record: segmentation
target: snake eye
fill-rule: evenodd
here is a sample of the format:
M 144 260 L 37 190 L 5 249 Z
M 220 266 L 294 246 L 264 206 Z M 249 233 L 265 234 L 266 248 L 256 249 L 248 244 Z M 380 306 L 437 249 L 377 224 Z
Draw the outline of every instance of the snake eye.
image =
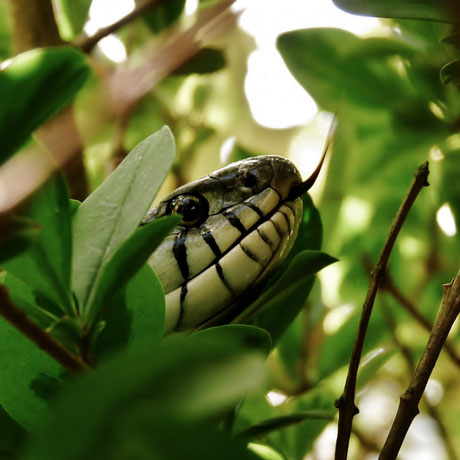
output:
M 193 195 L 182 195 L 177 197 L 172 200 L 170 208 L 172 213 L 176 213 L 181 214 L 182 218 L 180 225 L 188 227 L 196 225 L 206 218 L 206 211 L 199 198 Z
M 257 182 L 257 180 L 256 175 L 249 171 L 247 171 L 244 176 L 242 182 L 244 187 L 251 189 L 256 186 Z

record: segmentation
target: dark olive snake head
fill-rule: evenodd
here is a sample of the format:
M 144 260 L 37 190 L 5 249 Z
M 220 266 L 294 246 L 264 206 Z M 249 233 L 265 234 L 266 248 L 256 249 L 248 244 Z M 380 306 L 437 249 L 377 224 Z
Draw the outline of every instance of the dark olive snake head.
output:
M 225 311 L 235 308 L 247 294 L 266 279 L 287 255 L 296 238 L 303 211 L 301 196 L 305 191 L 305 184 L 294 164 L 281 156 L 270 155 L 250 158 L 229 165 L 203 178 L 180 187 L 147 214 L 143 223 L 175 212 L 182 216 L 181 222 L 150 257 L 149 262 L 159 278 L 166 296 L 166 312 L 165 333 L 177 330 L 194 329 Z

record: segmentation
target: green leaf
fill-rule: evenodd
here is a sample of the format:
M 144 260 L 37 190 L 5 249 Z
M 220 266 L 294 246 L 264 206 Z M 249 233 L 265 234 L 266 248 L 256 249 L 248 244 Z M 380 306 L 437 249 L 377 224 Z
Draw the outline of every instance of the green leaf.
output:
M 119 421 L 114 431 L 115 443 L 108 441 L 91 455 L 90 459 L 109 458 L 115 460 L 123 460 L 134 457 L 138 460 L 199 460 L 212 459 L 218 456 L 219 460 L 261 460 L 249 451 L 242 440 L 229 438 L 226 434 L 216 428 L 203 423 L 185 423 L 166 416 L 160 420 L 154 414 L 151 408 L 138 403 L 124 419 Z
M 235 322 L 241 323 L 255 317 L 255 324 L 269 332 L 275 345 L 282 334 L 301 310 L 313 284 L 313 276 L 323 268 L 338 260 L 326 254 L 318 251 L 303 251 L 297 255 L 279 279 L 244 311 L 236 318 Z
M 8 415 L 4 409 L 0 404 L 0 458 L 3 459 L 16 458 L 15 452 L 21 445 L 25 437 L 26 433 L 24 429 Z M 7 452 L 8 454 L 4 457 Z
M 263 421 L 244 430 L 237 434 L 238 437 L 242 437 L 250 441 L 261 438 L 274 431 L 304 422 L 306 420 L 324 420 L 331 421 L 336 413 L 323 410 L 308 410 L 310 411 L 299 412 L 277 417 Z
M 109 305 L 111 300 L 126 284 L 147 261 L 152 253 L 165 237 L 168 234 L 176 227 L 180 219 L 178 215 L 170 215 L 155 220 L 141 227 L 132 234 L 121 246 L 114 254 L 105 266 L 100 278 L 93 291 L 93 295 L 89 298 L 87 308 L 87 317 L 90 324 L 97 320 L 103 307 Z
M 155 448 L 161 439 L 157 440 L 156 428 L 171 419 L 173 424 L 184 423 L 193 430 L 197 422 L 217 416 L 237 403 L 244 395 L 260 386 L 265 380 L 264 358 L 260 354 L 250 353 L 245 349 L 218 339 L 206 343 L 188 338 L 164 343 L 160 346 L 143 343 L 133 347 L 102 365 L 98 369 L 69 384 L 54 407 L 54 413 L 42 421 L 41 428 L 30 445 L 26 459 L 49 459 L 72 460 L 101 458 L 100 454 L 108 449 L 115 451 L 126 442 L 136 445 L 135 439 L 121 437 L 119 427 L 139 408 L 149 417 L 139 433 L 152 436 L 153 446 L 149 449 L 150 457 L 144 455 L 138 458 L 155 458 Z
M 356 104 L 371 107 L 377 105 L 386 107 L 400 105 L 402 96 L 410 89 L 407 82 L 399 77 L 391 66 L 382 59 L 372 63 L 368 60 L 355 58 L 360 47 L 366 43 L 366 39 L 361 39 L 342 29 L 324 28 L 317 29 L 312 28 L 285 33 L 278 37 L 277 46 L 288 68 L 294 76 L 319 104 L 327 110 L 335 112 L 341 99 L 345 98 Z M 375 58 L 381 54 L 381 43 L 373 41 L 372 45 L 375 49 Z M 365 53 L 370 55 L 369 44 Z
M 379 369 L 391 359 L 398 351 L 395 347 L 391 347 L 386 349 L 380 348 L 370 351 L 367 355 L 363 357 L 363 362 L 360 364 L 359 369 L 357 384 L 356 385 L 358 389 L 362 388 L 376 373 Z
M 323 379 L 347 364 L 349 361 L 355 339 L 361 311 L 356 311 L 350 317 L 342 326 L 339 330 L 332 335 L 326 337 L 321 346 L 318 359 L 318 380 Z M 388 334 L 388 328 L 381 326 L 386 324 L 381 308 L 374 308 L 370 321 L 366 336 L 366 340 L 363 349 L 365 353 L 376 347 Z
M 39 232 L 39 228 L 32 220 L 25 218 L 12 215 L 5 218 L 0 224 L 0 263 L 17 255 L 27 249 L 36 239 Z
M 143 15 L 144 20 L 150 28 L 152 32 L 157 33 L 169 26 L 179 18 L 185 6 L 185 0 L 168 0 L 168 2 L 160 3 L 154 6 L 153 10 Z
M 48 311 L 40 305 L 47 302 L 37 292 L 37 291 L 28 284 L 15 277 L 10 273 L 4 272 L 2 277 L 0 275 L 0 284 L 4 285 L 9 290 L 9 295 L 13 303 L 23 311 L 26 315 L 40 326 L 45 329 L 49 327 L 58 320 L 58 318 L 62 312 L 56 309 L 56 315 Z
M 35 193 L 28 203 L 25 212 L 26 216 L 40 226 L 40 232 L 35 243 L 24 252 L 2 263 L 2 268 L 29 284 L 43 299 L 47 299 L 43 307 L 52 312 L 57 308 L 65 313 L 73 315 L 73 311 L 70 286 L 71 254 L 71 218 L 67 186 L 61 174 L 56 174 L 43 186 Z
M 172 163 L 174 155 L 174 139 L 169 128 L 165 127 L 143 141 L 131 152 L 111 175 L 80 206 L 74 215 L 73 276 L 73 285 L 84 317 L 88 314 L 88 303 L 94 292 L 104 268 L 123 242 L 134 232 L 145 215 Z
M 210 328 L 200 331 L 189 338 L 194 340 L 211 342 L 216 339 L 225 341 L 239 347 L 244 347 L 248 349 L 261 352 L 268 355 L 272 347 L 270 335 L 264 330 L 260 328 L 248 325 L 240 324 L 229 324 Z
M 21 54 L 13 58 L 11 62 L 4 70 L 0 71 L 0 139 L 2 139 L 2 147 L 0 157 L 0 164 L 8 159 L 29 137 L 36 128 L 46 120 L 69 103 L 85 82 L 90 72 L 85 55 L 72 47 L 57 47 L 55 48 L 35 49 Z
M 180 65 L 173 73 L 175 75 L 188 75 L 194 73 L 203 74 L 215 72 L 225 67 L 226 63 L 225 57 L 222 51 L 214 48 L 201 48 L 198 52 L 189 59 Z
M 139 341 L 148 340 L 152 342 L 156 339 L 159 343 L 163 336 L 165 313 L 165 301 L 162 286 L 150 266 L 145 264 L 127 284 L 123 290 L 111 301 L 104 315 L 105 327 L 97 338 L 95 347 L 98 357 L 104 357 L 124 347 L 134 345 Z
M 28 430 L 33 430 L 41 423 L 44 416 L 48 411 L 48 400 L 59 386 L 62 368 L 49 356 L 2 318 L 0 318 L 0 366 L 1 370 L 0 387 L 0 404 L 12 418 Z
M 57 0 L 59 14 L 57 16 L 60 35 L 65 40 L 69 41 L 73 39 L 82 32 L 83 27 L 88 17 L 88 13 L 92 0 Z
M 445 65 L 441 68 L 440 72 L 440 76 L 441 80 L 444 85 L 451 84 L 456 85 L 460 85 L 460 60 L 456 60 Z
M 430 0 L 336 0 L 332 0 L 338 7 L 346 11 L 354 14 L 365 15 L 388 18 L 416 19 L 446 22 L 455 22 L 455 16 L 449 11 L 447 1 L 445 5 L 441 2 Z

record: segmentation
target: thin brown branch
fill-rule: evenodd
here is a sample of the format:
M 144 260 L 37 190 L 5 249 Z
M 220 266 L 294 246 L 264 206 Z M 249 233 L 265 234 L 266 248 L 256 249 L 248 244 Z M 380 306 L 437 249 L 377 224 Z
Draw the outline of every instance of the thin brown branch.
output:
M 100 40 L 116 31 L 125 25 L 131 22 L 151 9 L 158 6 L 163 3 L 167 2 L 164 0 L 146 0 L 143 2 L 138 4 L 135 9 L 115 22 L 106 27 L 99 30 L 94 35 L 78 37 L 75 42 L 75 45 L 82 49 L 85 53 L 90 53 Z
M 388 324 L 388 327 L 394 343 L 400 350 L 402 355 L 405 360 L 408 371 L 412 375 L 415 369 L 415 363 L 410 348 L 399 339 L 397 335 L 397 325 L 388 306 L 382 301 L 382 305 L 385 318 Z M 421 400 L 423 401 L 427 411 L 431 417 L 437 424 L 447 452 L 450 460 L 457 460 L 456 452 L 447 429 L 437 408 L 425 397 Z
M 88 366 L 76 356 L 66 349 L 50 335 L 35 323 L 23 312 L 14 305 L 11 301 L 7 290 L 4 286 L 0 286 L 0 315 L 5 318 L 8 322 L 33 342 L 62 366 L 70 372 L 74 374 L 78 374 L 88 370 Z
M 414 303 L 407 297 L 402 292 L 395 284 L 389 274 L 386 274 L 382 285 L 382 289 L 389 293 L 407 312 L 429 332 L 432 330 L 432 325 L 428 319 L 419 311 Z M 444 347 L 448 355 L 455 364 L 460 367 L 460 358 L 452 344 L 447 340 Z
M 338 434 L 336 444 L 335 456 L 336 460 L 342 460 L 347 458 L 348 449 L 354 416 L 359 412 L 354 402 L 356 387 L 357 375 L 366 333 L 378 288 L 383 278 L 389 257 L 393 248 L 396 238 L 416 198 L 424 186 L 428 186 L 427 178 L 429 173 L 427 161 L 417 169 L 408 192 L 395 217 L 374 270 L 372 271 L 371 278 L 366 298 L 364 302 L 362 313 L 351 357 L 343 394 L 336 402 L 336 406 L 339 410 Z
M 422 356 L 407 389 L 400 397 L 400 402 L 396 416 L 379 458 L 382 460 L 387 460 L 396 459 L 407 432 L 414 418 L 419 412 L 418 406 L 429 378 L 431 374 L 453 324 L 460 312 L 460 270 L 455 279 L 449 284 L 443 286 L 444 293 L 440 309 L 432 331 Z

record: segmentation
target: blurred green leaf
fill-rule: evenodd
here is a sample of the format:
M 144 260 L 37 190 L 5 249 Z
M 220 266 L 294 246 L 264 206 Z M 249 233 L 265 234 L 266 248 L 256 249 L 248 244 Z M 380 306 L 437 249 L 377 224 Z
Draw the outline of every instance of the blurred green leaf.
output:
M 440 72 L 440 76 L 441 80 L 444 85 L 451 84 L 456 85 L 460 85 L 460 60 L 456 60 L 447 64 L 441 68 Z
M 124 160 L 99 188 L 94 191 L 80 206 L 74 215 L 73 274 L 73 286 L 85 318 L 89 312 L 87 307 L 106 265 L 123 242 L 135 231 L 151 204 L 172 163 L 174 155 L 174 139 L 169 128 L 165 127 L 140 143 Z
M 60 33 L 63 39 L 67 40 L 71 40 L 81 33 L 84 25 L 88 17 L 89 10 L 92 0 L 57 0 L 59 14 L 57 16 Z
M 249 350 L 258 351 L 268 355 L 272 347 L 270 335 L 264 330 L 260 328 L 243 324 L 230 324 L 209 328 L 198 332 L 194 334 L 192 340 L 212 343 L 213 340 L 222 340 L 232 344 L 238 347 L 244 347 Z
M 37 127 L 69 103 L 85 82 L 90 72 L 85 55 L 72 47 L 57 47 L 53 48 L 36 49 L 17 55 L 5 69 L 0 72 L 0 98 L 2 102 L 0 108 L 0 137 L 2 141 L 2 148 L 0 158 L 0 164 L 8 159 L 29 137 Z
M 98 319 L 102 309 L 110 304 L 112 299 L 130 280 L 147 261 L 152 253 L 165 237 L 168 234 L 176 227 L 180 219 L 178 215 L 171 215 L 157 219 L 139 228 L 127 239 L 122 244 L 106 264 L 97 282 L 94 287 L 86 308 L 88 321 L 91 326 Z
M 11 41 L 9 31 L 9 27 L 7 19 L 7 7 L 4 2 L 0 2 L 0 60 L 8 58 L 11 54 Z
M 0 224 L 0 263 L 17 255 L 27 249 L 36 239 L 39 233 L 39 227 L 30 219 L 14 215 L 12 216 L 7 216 Z
M 268 436 L 268 440 L 273 447 L 284 454 L 285 458 L 296 460 L 302 460 L 312 448 L 314 443 L 323 430 L 330 422 L 330 418 L 306 418 L 303 423 L 295 425 L 279 431 L 273 432 Z M 299 398 L 294 400 L 283 409 L 289 413 L 307 413 L 313 411 L 320 413 L 329 414 L 332 416 L 337 412 L 334 407 L 335 393 L 328 386 L 324 385 L 314 388 Z
M 216 338 L 210 347 L 208 341 L 193 340 L 193 335 L 191 338 L 172 341 L 161 346 L 143 343 L 133 347 L 102 365 L 95 371 L 69 384 L 57 403 L 53 415 L 44 419 L 24 458 L 31 459 L 65 460 L 101 458 L 100 453 L 108 449 L 113 453 L 126 442 L 133 442 L 133 437 L 137 430 L 129 431 L 131 438 L 119 437 L 121 425 L 123 431 L 127 428 L 124 419 L 134 415 L 137 420 L 139 408 L 143 417 L 147 416 L 146 424 L 142 424 L 143 446 L 149 437 L 154 445 L 148 449 L 150 456 L 143 455 L 138 458 L 155 458 L 156 445 L 163 446 L 162 438 L 168 430 L 155 431 L 170 419 L 173 425 L 186 423 L 191 430 L 198 421 L 221 414 L 223 410 L 231 408 L 244 395 L 260 386 L 265 380 L 264 359 L 260 354 L 248 353 L 246 349 Z M 199 442 L 193 449 L 207 448 Z
M 42 305 L 48 310 L 52 312 L 59 308 L 62 312 L 72 315 L 74 314 L 70 289 L 71 251 L 71 218 L 67 186 L 61 174 L 56 174 L 34 194 L 27 204 L 25 211 L 26 216 L 40 226 L 40 232 L 35 243 L 25 251 L 2 263 L 2 268 L 29 284 L 43 299 L 47 299 L 49 305 Z
M 276 417 L 271 419 L 265 420 L 238 433 L 236 435 L 249 441 L 261 438 L 272 432 L 294 425 L 304 422 L 306 420 L 324 420 L 331 421 L 335 415 L 334 412 L 329 412 L 322 410 L 311 410 L 309 411 L 299 412 L 288 414 L 290 415 Z
M 28 430 L 32 430 L 41 424 L 44 416 L 49 410 L 48 401 L 60 384 L 61 367 L 49 356 L 2 318 L 0 318 L 0 366 L 1 370 L 0 387 L 0 404 L 13 419 Z
M 222 51 L 214 48 L 201 48 L 198 52 L 175 69 L 173 73 L 175 75 L 188 75 L 193 73 L 202 74 L 215 72 L 225 67 L 226 63 L 225 57 Z
M 17 458 L 16 454 L 25 437 L 26 433 L 24 429 L 8 415 L 0 404 L 0 457 L 2 460 Z
M 155 338 L 159 343 L 163 335 L 165 312 L 165 301 L 162 286 L 151 268 L 146 263 L 131 279 L 120 293 L 115 296 L 103 313 L 105 325 L 96 342 L 96 355 L 103 357 L 107 356 L 121 348 L 133 345 L 140 341 L 146 340 L 153 342 Z
M 368 355 L 364 356 L 359 368 L 358 374 L 357 387 L 359 389 L 363 387 L 376 373 L 381 367 L 385 364 L 396 354 L 398 350 L 393 347 L 389 348 L 380 348 L 369 352 Z
M 362 44 L 367 42 L 342 29 L 322 28 L 317 29 L 312 28 L 284 33 L 278 37 L 277 46 L 289 70 L 300 83 L 322 107 L 332 112 L 337 111 L 340 99 L 345 98 L 356 104 L 367 106 L 380 105 L 386 107 L 399 105 L 403 94 L 410 89 L 406 81 L 398 77 L 393 68 L 383 60 L 371 63 L 367 60 L 361 59 L 353 59 L 353 55 L 357 55 Z M 366 54 L 372 54 L 370 48 L 374 48 L 375 58 L 381 56 L 382 48 L 382 41 L 371 40 L 367 45 Z
M 355 339 L 361 311 L 355 311 L 347 320 L 338 331 L 331 335 L 327 336 L 322 344 L 319 354 L 318 365 L 318 380 L 325 378 L 348 363 L 350 358 Z M 388 329 L 381 309 L 374 308 L 367 331 L 363 354 L 377 347 L 388 335 Z
M 166 2 L 161 2 L 153 8 L 153 10 L 143 15 L 144 20 L 150 28 L 152 32 L 157 33 L 169 26 L 179 18 L 185 6 L 185 0 L 169 0 Z M 139 3 L 139 0 L 136 1 Z
M 215 427 L 202 423 L 188 424 L 166 416 L 159 419 L 151 408 L 141 404 L 131 409 L 124 419 L 119 420 L 114 430 L 115 443 L 107 442 L 102 446 L 101 451 L 94 452 L 90 458 L 109 458 L 115 460 L 123 460 L 134 457 L 138 460 L 200 460 L 217 458 L 227 460 L 258 460 L 259 457 L 251 453 L 242 441 L 230 438 Z
M 388 18 L 419 19 L 446 22 L 455 22 L 452 14 L 448 9 L 448 2 L 445 3 L 429 0 L 338 0 L 332 0 L 336 5 L 346 11 L 354 14 L 374 16 Z
M 275 345 L 282 334 L 297 315 L 303 306 L 313 284 L 313 276 L 324 267 L 336 261 L 336 259 L 324 253 L 317 251 L 303 251 L 297 255 L 279 279 L 244 311 L 236 318 L 235 322 L 245 322 L 254 317 L 256 326 L 266 329 L 270 334 Z

